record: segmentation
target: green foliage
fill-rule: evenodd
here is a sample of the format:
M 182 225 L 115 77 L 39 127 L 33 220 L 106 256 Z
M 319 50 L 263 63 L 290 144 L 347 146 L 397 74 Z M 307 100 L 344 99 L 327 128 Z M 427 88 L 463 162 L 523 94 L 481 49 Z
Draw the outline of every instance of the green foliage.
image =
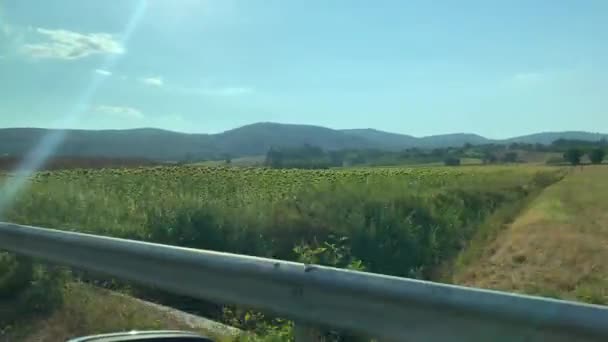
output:
M 0 304 L 0 330 L 17 320 L 34 315 L 39 315 L 47 313 L 58 307 L 62 301 L 62 289 L 66 276 L 65 272 L 59 269 L 45 267 L 35 264 L 32 260 L 0 252 Z
M 594 148 L 604 148 L 608 147 L 608 140 L 604 138 L 598 141 L 594 139 L 592 140 L 576 139 L 561 139 L 555 140 L 551 145 L 551 149 L 564 152 L 573 149 L 586 150 Z
M 33 280 L 34 274 L 34 270 L 33 263 L 30 259 L 18 257 L 7 253 L 0 253 L 0 298 L 6 298 L 14 296 L 16 293 L 24 288 L 28 287 Z
M 579 165 L 582 157 L 584 154 L 582 150 L 575 148 L 573 148 L 566 151 L 563 156 L 564 160 L 568 161 L 571 165 Z
M 518 161 L 518 156 L 517 152 L 509 152 L 505 153 L 502 159 L 504 163 L 514 163 Z
M 604 149 L 599 148 L 595 148 L 590 151 L 588 155 L 591 162 L 591 163 L 596 164 L 601 164 L 605 158 L 606 152 Z
M 314 241 L 314 246 L 305 243 L 301 245 L 297 245 L 293 250 L 297 257 L 296 261 L 307 264 L 316 264 L 349 269 L 360 271 L 364 271 L 365 267 L 362 261 L 353 258 L 351 250 L 348 244 L 349 237 L 344 237 L 337 239 L 331 234 L 326 241 L 319 245 L 318 241 Z
M 492 164 L 497 162 L 498 160 L 497 156 L 493 153 L 489 151 L 484 151 L 482 157 L 482 162 L 485 164 Z
M 461 162 L 460 158 L 453 157 L 449 157 L 444 160 L 444 164 L 447 166 L 458 166 L 462 163 Z

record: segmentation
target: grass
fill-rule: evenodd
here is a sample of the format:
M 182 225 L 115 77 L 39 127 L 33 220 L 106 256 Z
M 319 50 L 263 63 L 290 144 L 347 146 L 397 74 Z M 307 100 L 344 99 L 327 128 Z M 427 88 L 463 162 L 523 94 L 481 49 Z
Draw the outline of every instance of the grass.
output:
M 455 271 L 452 282 L 472 286 L 581 301 L 598 304 L 608 304 L 608 232 L 608 168 L 601 166 L 587 166 L 583 168 L 573 168 L 568 176 L 558 183 L 545 189 L 540 196 L 533 201 L 528 209 L 506 229 L 497 234 L 494 240 L 486 244 L 481 251 L 477 249 L 475 258 L 463 258 Z
M 32 178 L 28 190 L 20 194 L 7 214 L 10 221 L 21 223 L 193 247 L 292 260 L 307 260 L 338 267 L 353 267 L 379 273 L 428 279 L 433 276 L 433 270 L 457 254 L 489 219 L 501 220 L 510 213 L 510 208 L 562 177 L 561 169 L 544 167 L 488 166 L 393 168 L 361 168 L 326 170 L 275 170 L 255 168 L 217 168 L 182 166 L 113 170 L 77 170 L 39 173 Z M 77 321 L 77 326 L 65 326 L 65 331 L 73 332 L 78 327 L 84 327 L 80 333 L 109 329 L 118 330 L 124 327 L 110 317 L 108 322 L 102 322 L 104 316 L 111 315 L 100 304 L 80 312 L 97 318 Z M 175 297 L 154 295 L 168 305 L 182 305 Z M 188 307 L 195 307 L 203 314 L 210 313 L 203 302 L 188 302 Z M 267 326 L 268 319 L 261 318 L 246 326 Z M 71 306 L 69 298 L 58 312 L 68 314 L 64 309 Z M 285 333 L 279 326 L 278 335 Z M 214 318 L 226 320 L 225 315 Z M 146 319 L 145 324 L 155 321 Z
M 67 283 L 63 291 L 64 301 L 62 306 L 50 315 L 39 316 L 34 319 L 22 324 L 13 326 L 9 329 L 5 329 L 4 334 L 0 336 L 0 341 L 21 341 L 25 342 L 52 341 L 64 341 L 75 337 L 123 331 L 140 330 L 184 330 L 193 331 L 214 338 L 218 341 L 226 341 L 233 340 L 226 335 L 219 335 L 217 331 L 211 331 L 187 323 L 164 311 L 151 309 L 140 301 L 102 289 L 79 283 Z

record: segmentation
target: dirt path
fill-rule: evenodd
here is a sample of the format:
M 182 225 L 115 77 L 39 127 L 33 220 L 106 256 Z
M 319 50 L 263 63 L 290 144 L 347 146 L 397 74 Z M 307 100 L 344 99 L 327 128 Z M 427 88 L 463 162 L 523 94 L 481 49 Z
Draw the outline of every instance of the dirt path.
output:
M 454 276 L 454 283 L 472 286 L 581 301 L 598 304 L 608 304 L 608 167 L 597 166 L 574 169 L 565 179 L 547 188 L 515 222 L 498 235 L 497 239 L 486 247 L 481 258 L 466 267 Z

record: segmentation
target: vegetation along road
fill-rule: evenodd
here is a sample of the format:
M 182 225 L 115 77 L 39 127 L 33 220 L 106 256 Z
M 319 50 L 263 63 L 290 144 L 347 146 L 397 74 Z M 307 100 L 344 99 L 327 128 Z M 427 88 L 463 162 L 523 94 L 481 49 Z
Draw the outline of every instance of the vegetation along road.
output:
M 588 166 L 574 169 L 564 180 L 548 188 L 506 229 L 499 234 L 496 239 L 485 247 L 479 257 L 467 267 L 463 267 L 454 277 L 454 281 L 465 285 L 575 300 L 604 305 L 608 303 L 608 217 L 608 168 L 597 166 Z
M 124 169 L 85 169 L 39 172 L 31 178 L 29 189 L 21 194 L 7 215 L 14 222 L 185 246 L 330 265 L 393 275 L 435 280 L 599 303 L 606 303 L 606 242 L 608 169 L 601 166 L 569 168 L 526 165 L 522 166 L 483 166 L 395 168 L 349 168 L 318 170 L 183 166 Z M 107 315 L 107 306 L 91 303 L 112 303 L 106 289 L 163 304 L 217 320 L 248 332 L 242 339 L 255 340 L 290 340 L 292 332 L 291 322 L 240 308 L 189 299 L 90 274 L 47 267 L 8 255 L 1 255 L 0 268 L 0 300 L 12 302 L 0 309 L 1 336 L 9 340 L 15 336 L 52 340 L 62 337 L 124 329 L 127 322 L 130 328 L 181 327 L 187 326 L 162 310 L 146 310 L 146 315 L 133 315 L 146 306 L 137 301 L 119 301 L 117 315 Z M 75 321 L 60 318 L 79 316 L 79 324 L 59 322 Z

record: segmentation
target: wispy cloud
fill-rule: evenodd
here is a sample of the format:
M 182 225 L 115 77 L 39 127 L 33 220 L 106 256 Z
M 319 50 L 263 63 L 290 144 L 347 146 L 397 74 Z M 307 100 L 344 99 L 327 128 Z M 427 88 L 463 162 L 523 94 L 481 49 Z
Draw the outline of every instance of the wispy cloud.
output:
M 162 78 L 160 77 L 149 77 L 145 78 L 141 78 L 140 81 L 145 84 L 151 86 L 159 87 L 163 86 L 164 83 Z
M 112 75 L 112 72 L 106 70 L 100 69 L 95 69 L 94 72 L 100 75 L 104 76 L 108 76 Z
M 139 110 L 135 108 L 123 106 L 117 106 L 99 105 L 94 108 L 94 111 L 102 114 L 131 119 L 143 119 L 144 117 L 143 113 Z
M 38 35 L 41 41 L 34 43 L 29 43 L 22 46 L 21 51 L 30 56 L 36 58 L 42 58 L 72 60 L 82 58 L 96 54 L 119 54 L 124 53 L 124 48 L 112 35 L 105 33 L 95 33 L 85 34 L 61 29 L 55 30 L 40 28 L 36 28 L 35 31 Z
M 155 76 L 151 77 L 142 77 L 137 80 L 143 84 L 154 87 L 161 87 L 166 91 L 187 94 L 206 96 L 225 96 L 223 97 L 237 96 L 249 94 L 254 92 L 254 89 L 250 87 L 237 86 L 217 87 L 191 87 L 178 85 L 170 83 L 165 83 L 164 79 L 160 76 Z

